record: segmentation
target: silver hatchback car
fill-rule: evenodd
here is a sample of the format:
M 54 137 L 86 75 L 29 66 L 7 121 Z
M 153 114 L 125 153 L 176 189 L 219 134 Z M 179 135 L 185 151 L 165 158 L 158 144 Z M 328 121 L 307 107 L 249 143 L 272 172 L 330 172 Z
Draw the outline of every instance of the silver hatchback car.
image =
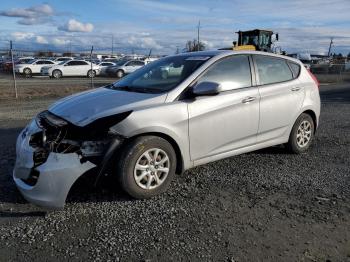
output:
M 318 83 L 314 76 L 306 70 L 300 61 L 284 56 L 260 52 L 209 51 L 183 54 L 166 57 L 149 64 L 111 85 L 73 95 L 58 101 L 46 111 L 40 113 L 20 134 L 17 141 L 17 158 L 13 173 L 14 181 L 25 198 L 31 202 L 42 206 L 58 208 L 64 206 L 68 192 L 76 180 L 88 171 L 94 169 L 96 174 L 96 180 L 105 175 L 116 176 L 123 189 L 134 198 L 149 198 L 162 192 L 168 187 L 175 173 L 181 173 L 190 168 L 217 160 L 263 148 L 284 144 L 287 149 L 294 153 L 303 153 L 308 149 L 313 139 L 318 124 L 320 112 L 320 101 Z M 164 67 L 168 70 L 172 74 L 164 74 Z

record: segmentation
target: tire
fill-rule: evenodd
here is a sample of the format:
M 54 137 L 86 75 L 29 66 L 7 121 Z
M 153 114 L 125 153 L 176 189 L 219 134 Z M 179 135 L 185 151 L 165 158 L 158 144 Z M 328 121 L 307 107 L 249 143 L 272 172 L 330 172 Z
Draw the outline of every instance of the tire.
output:
M 300 154 L 306 152 L 310 146 L 314 138 L 314 130 L 315 124 L 312 118 L 309 114 L 303 113 L 297 118 L 297 119 L 294 124 L 290 135 L 288 143 L 286 145 L 287 149 L 291 152 L 296 154 Z
M 52 72 L 52 77 L 57 79 L 62 77 L 62 72 L 59 70 L 57 69 Z
M 119 78 L 122 78 L 124 75 L 124 71 L 123 70 L 119 70 L 116 72 L 116 76 Z
M 143 136 L 132 140 L 123 150 L 117 163 L 117 174 L 119 183 L 123 189 L 125 191 L 131 196 L 137 199 L 146 199 L 158 195 L 166 190 L 174 176 L 176 168 L 176 155 L 173 148 L 169 142 L 162 138 L 154 136 Z M 159 162 L 153 161 L 157 151 L 159 152 L 156 158 Z M 139 168 L 135 165 L 138 163 Z M 166 169 L 168 169 L 168 173 L 166 173 Z M 163 164 L 160 163 L 164 160 Z
M 96 72 L 95 71 L 90 69 L 87 74 L 87 77 L 90 78 L 95 77 L 96 76 Z
M 28 78 L 32 77 L 32 72 L 30 68 L 25 68 L 23 71 L 24 76 Z

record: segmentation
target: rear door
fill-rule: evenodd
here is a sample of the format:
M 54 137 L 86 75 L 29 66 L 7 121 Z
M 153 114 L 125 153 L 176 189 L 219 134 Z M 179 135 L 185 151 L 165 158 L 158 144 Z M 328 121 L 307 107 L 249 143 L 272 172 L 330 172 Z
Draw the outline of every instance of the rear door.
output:
M 190 148 L 191 159 L 198 163 L 208 162 L 204 158 L 213 157 L 217 159 L 230 153 L 230 151 L 252 145 L 256 142 L 256 135 L 258 130 L 259 116 L 259 95 L 258 88 L 253 86 L 251 73 L 249 56 L 245 55 L 236 55 L 221 59 L 214 64 L 198 79 L 197 83 L 207 81 L 220 83 L 225 90 L 217 95 L 196 97 L 195 100 L 188 103 L 189 117 L 189 126 Z
M 88 71 L 91 70 L 91 64 L 87 63 L 89 62 L 81 61 L 77 61 L 77 74 L 81 76 L 86 76 Z
M 135 61 L 130 61 L 126 63 L 124 67 L 125 69 L 125 73 L 130 73 L 134 71 L 135 71 Z
M 260 115 L 259 128 L 257 142 L 262 142 L 278 138 L 284 135 L 299 113 L 303 103 L 304 97 L 304 89 L 298 78 L 299 71 L 297 74 L 292 71 L 291 66 L 286 59 L 264 55 L 253 55 L 257 77 L 257 82 L 259 87 L 260 97 Z M 296 66 L 300 65 L 292 63 Z

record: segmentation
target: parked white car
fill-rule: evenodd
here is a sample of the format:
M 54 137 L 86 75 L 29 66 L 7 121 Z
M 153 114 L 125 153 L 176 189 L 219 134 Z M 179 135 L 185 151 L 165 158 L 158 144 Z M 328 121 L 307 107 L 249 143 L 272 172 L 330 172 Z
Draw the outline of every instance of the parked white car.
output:
M 73 60 L 69 61 L 66 61 L 59 64 L 48 67 L 42 67 L 41 71 L 41 75 L 47 76 L 55 78 L 60 78 L 64 76 L 82 76 L 93 77 L 100 74 L 100 67 L 94 64 L 93 63 L 91 67 L 91 63 L 83 60 Z
M 21 74 L 22 74 L 27 77 L 30 77 L 35 74 L 40 74 L 41 72 L 41 68 L 44 66 L 50 66 L 55 64 L 53 61 L 45 59 L 34 59 L 26 63 L 21 64 L 17 64 L 15 67 L 15 72 Z

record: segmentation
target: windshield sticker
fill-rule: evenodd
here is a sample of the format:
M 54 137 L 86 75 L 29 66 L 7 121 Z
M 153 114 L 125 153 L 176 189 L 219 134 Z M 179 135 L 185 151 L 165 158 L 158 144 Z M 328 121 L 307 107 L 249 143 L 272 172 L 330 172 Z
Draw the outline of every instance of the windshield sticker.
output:
M 185 60 L 198 61 L 204 61 L 209 59 L 211 57 L 207 56 L 193 56 L 195 57 L 190 57 Z

